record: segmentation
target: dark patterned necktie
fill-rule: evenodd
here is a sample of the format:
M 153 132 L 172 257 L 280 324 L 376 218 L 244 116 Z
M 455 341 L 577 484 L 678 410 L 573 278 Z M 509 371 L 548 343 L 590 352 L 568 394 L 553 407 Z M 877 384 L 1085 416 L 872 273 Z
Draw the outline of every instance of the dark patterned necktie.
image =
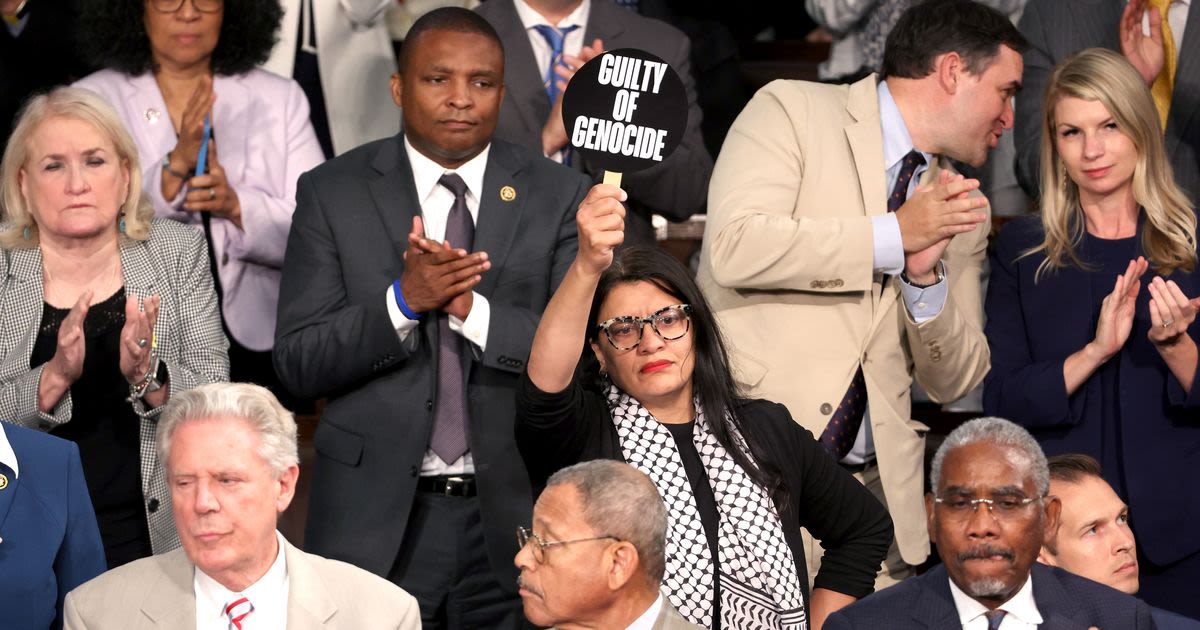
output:
M 999 630 L 1000 627 L 1003 620 L 1006 615 L 1006 611 L 1000 610 L 993 610 L 985 612 L 985 616 L 988 621 L 988 630 Z
M 837 460 L 843 459 L 850 451 L 858 434 L 867 405 L 867 393 L 864 375 L 860 365 L 839 405 L 834 411 L 829 422 L 818 440 Z M 917 168 L 925 164 L 925 157 L 919 152 L 913 149 L 904 157 L 899 175 L 887 203 L 889 212 L 895 212 L 906 201 L 909 184 Z
M 444 312 L 438 312 L 439 340 L 438 363 L 438 381 L 433 432 L 430 441 L 430 449 L 447 464 L 452 464 L 468 451 L 467 399 L 461 361 L 463 339 L 450 328 L 448 315 Z M 474 223 L 466 203 L 467 185 L 458 174 L 444 174 L 438 183 L 454 193 L 455 199 L 447 218 L 445 239 L 454 247 L 472 251 L 474 234 Z

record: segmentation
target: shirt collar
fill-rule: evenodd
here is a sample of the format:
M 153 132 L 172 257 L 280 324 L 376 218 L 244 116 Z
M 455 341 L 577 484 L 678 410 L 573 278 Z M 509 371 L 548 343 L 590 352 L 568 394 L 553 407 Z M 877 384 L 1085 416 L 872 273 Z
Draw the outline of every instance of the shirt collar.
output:
M 536 25 L 548 25 L 559 28 L 571 26 L 578 26 L 580 31 L 585 31 L 590 8 L 591 0 L 583 0 L 577 8 L 557 24 L 551 24 L 539 13 L 527 4 L 526 0 L 514 0 L 514 6 L 520 20 L 527 31 L 531 29 Z
M 1015 595 L 996 609 L 1005 611 L 1009 615 L 1024 623 L 1034 626 L 1043 623 L 1043 619 L 1037 607 L 1032 590 L 1032 573 Z M 983 616 L 989 609 L 965 593 L 947 575 L 952 595 L 960 619 L 960 623 L 964 626 L 978 617 Z
M 198 566 L 195 571 L 194 585 L 197 595 L 207 598 L 210 603 L 216 603 L 217 608 L 222 608 L 237 597 L 244 596 L 252 603 L 265 601 L 283 594 L 286 599 L 288 580 L 288 574 L 285 549 L 286 541 L 280 532 L 275 530 L 278 545 L 277 556 L 271 566 L 264 575 L 247 588 L 239 593 L 233 592 L 203 572 Z M 262 606 L 261 603 L 254 606 Z
M 909 132 L 899 109 L 885 81 L 881 81 L 878 85 L 877 91 L 883 142 L 883 153 L 885 170 L 889 170 L 896 166 L 911 151 L 915 148 Z M 934 160 L 933 154 L 921 152 L 925 159 L 927 165 L 932 164 Z
M 628 626 L 626 630 L 652 630 L 657 619 L 663 607 L 663 597 L 660 591 L 657 598 L 648 609 Z
M 12 469 L 13 473 L 14 479 L 19 477 L 19 469 L 16 455 L 6 435 L 6 428 L 0 424 L 0 464 L 4 465 Z
M 418 199 L 422 206 L 439 185 L 440 178 L 447 173 L 456 173 L 463 179 L 468 188 L 468 192 L 479 200 L 490 149 L 490 143 L 477 155 L 455 169 L 446 169 L 415 149 L 406 136 L 404 143 L 413 174 Z

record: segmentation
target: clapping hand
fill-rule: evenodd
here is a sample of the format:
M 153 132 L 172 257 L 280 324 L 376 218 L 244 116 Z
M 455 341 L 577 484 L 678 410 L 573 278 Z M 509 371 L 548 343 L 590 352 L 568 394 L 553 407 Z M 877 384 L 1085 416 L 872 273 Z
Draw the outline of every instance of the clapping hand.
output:
M 82 374 L 85 356 L 85 345 L 84 324 L 91 302 L 93 291 L 89 289 L 82 294 L 59 326 L 56 351 L 47 366 L 63 383 L 68 389 Z
M 486 252 L 469 252 L 448 242 L 437 242 L 425 237 L 422 220 L 419 216 L 413 218 L 413 226 L 408 238 L 408 248 L 404 254 L 405 268 L 400 280 L 402 296 L 405 302 L 412 311 L 420 313 L 439 309 L 464 320 L 469 313 L 472 300 L 471 290 L 482 280 L 481 274 L 490 269 L 491 263 Z
M 1180 341 L 1196 318 L 1198 309 L 1200 309 L 1200 298 L 1189 299 L 1174 281 L 1165 280 L 1161 277 L 1156 277 L 1147 285 L 1151 296 L 1149 307 L 1151 325 L 1148 335 L 1149 340 L 1157 347 L 1172 346 Z
M 144 380 L 151 368 L 155 343 L 154 331 L 159 311 L 160 299 L 157 295 L 146 298 L 140 306 L 137 295 L 127 295 L 125 306 L 125 323 L 120 334 L 120 351 L 119 364 L 121 372 L 129 384 L 135 385 Z
M 1113 290 L 1102 302 L 1096 334 L 1091 344 L 1101 359 L 1105 361 L 1119 351 L 1130 336 L 1135 311 L 1136 299 L 1140 289 L 1140 279 L 1149 266 L 1144 256 L 1130 261 L 1125 272 L 1117 277 Z
M 193 177 L 188 180 L 189 191 L 186 196 L 183 205 L 184 210 L 193 212 L 206 211 L 211 212 L 213 216 L 224 218 L 232 222 L 238 227 L 242 228 L 240 202 L 235 190 L 230 186 L 224 170 L 218 160 L 215 138 L 210 143 L 208 158 L 208 174 Z
M 1162 17 L 1158 10 L 1153 8 L 1147 13 L 1147 0 L 1130 0 L 1125 6 L 1120 20 L 1119 33 L 1121 52 L 1140 74 L 1147 85 L 1151 85 L 1159 74 L 1165 62 L 1162 31 Z M 1149 36 L 1143 32 L 1143 17 L 1145 13 L 1149 27 Z
M 583 46 L 578 56 L 568 55 L 563 55 L 563 62 L 555 65 L 554 70 L 558 94 L 542 132 L 543 152 L 547 155 L 551 155 L 561 150 L 567 145 L 569 140 L 564 123 L 562 111 L 563 95 L 568 84 L 578 69 L 593 58 L 604 52 L 603 42 L 597 37 L 590 46 Z

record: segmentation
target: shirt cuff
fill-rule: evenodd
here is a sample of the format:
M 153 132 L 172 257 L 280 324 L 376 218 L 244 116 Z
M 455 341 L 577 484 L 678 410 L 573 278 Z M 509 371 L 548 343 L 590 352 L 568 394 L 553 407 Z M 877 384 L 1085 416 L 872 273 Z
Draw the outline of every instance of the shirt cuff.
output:
M 490 305 L 486 298 L 477 293 L 473 293 L 473 300 L 471 310 L 464 321 L 452 315 L 448 317 L 450 327 L 452 331 L 460 335 L 478 347 L 482 351 L 486 351 L 486 347 L 488 335 L 488 329 L 490 322 Z
M 401 342 L 405 341 L 413 329 L 419 325 L 419 320 L 409 319 L 402 313 L 397 305 L 393 285 L 389 285 L 386 294 L 386 305 L 389 318 Z
M 904 302 L 914 321 L 919 324 L 934 318 L 940 313 L 944 306 L 948 293 L 948 282 L 946 278 L 949 272 L 943 261 L 943 278 L 936 283 L 925 288 L 920 288 L 909 284 L 901 275 L 899 282 Z
M 872 216 L 874 257 L 873 262 L 874 270 L 880 272 L 891 275 L 899 275 L 904 269 L 905 260 L 902 240 L 898 221 L 894 213 L 889 212 L 881 215 Z

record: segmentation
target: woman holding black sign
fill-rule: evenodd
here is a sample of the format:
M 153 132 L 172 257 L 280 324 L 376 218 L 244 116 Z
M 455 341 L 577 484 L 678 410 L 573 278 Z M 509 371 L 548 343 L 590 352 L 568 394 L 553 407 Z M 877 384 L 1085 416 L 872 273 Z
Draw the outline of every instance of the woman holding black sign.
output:
M 809 432 L 797 425 L 782 405 L 744 398 L 736 387 L 712 312 L 686 268 L 658 248 L 626 248 L 614 257 L 614 249 L 624 241 L 624 191 L 600 185 L 590 192 L 578 212 L 579 253 L 540 321 L 518 399 L 517 440 L 534 485 L 540 488 L 552 472 L 583 460 L 606 458 L 625 460 L 650 476 L 666 500 L 676 552 L 668 557 L 663 591 L 686 619 L 713 628 L 751 627 L 750 618 L 769 619 L 771 628 L 821 627 L 826 615 L 872 592 L 875 574 L 892 539 L 890 518 L 878 501 L 830 458 Z M 806 527 L 827 549 L 810 598 L 799 528 Z M 585 344 L 591 348 L 578 372 L 576 350 Z

